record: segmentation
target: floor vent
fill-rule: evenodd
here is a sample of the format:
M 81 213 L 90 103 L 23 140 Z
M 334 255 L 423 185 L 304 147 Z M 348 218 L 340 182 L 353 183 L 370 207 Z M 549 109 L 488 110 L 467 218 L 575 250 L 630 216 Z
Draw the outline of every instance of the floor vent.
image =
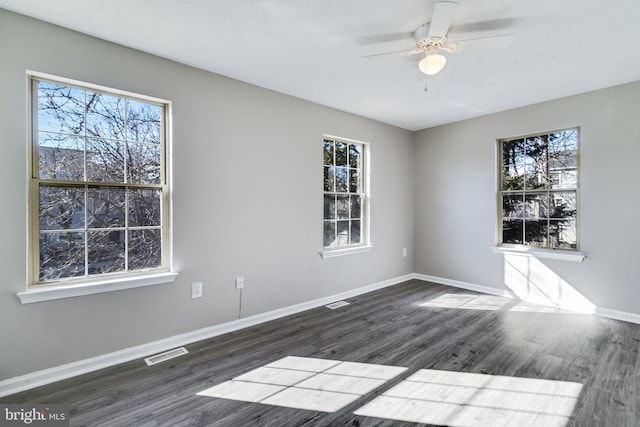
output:
M 324 306 L 330 309 L 334 309 L 345 306 L 350 304 L 349 302 L 343 301 L 339 301 Z
M 147 365 L 149 366 L 171 359 L 189 353 L 184 347 L 174 349 L 155 355 L 149 357 L 144 359 Z

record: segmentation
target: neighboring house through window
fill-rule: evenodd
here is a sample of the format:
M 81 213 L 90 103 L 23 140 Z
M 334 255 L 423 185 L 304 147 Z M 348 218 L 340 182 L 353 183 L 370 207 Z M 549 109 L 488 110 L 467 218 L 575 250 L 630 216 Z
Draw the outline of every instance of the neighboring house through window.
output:
M 499 234 L 502 244 L 535 246 L 542 248 L 578 250 L 578 234 L 577 230 L 578 208 L 577 200 L 579 184 L 579 132 L 577 128 L 568 129 L 531 136 L 500 140 L 499 145 L 500 172 L 499 189 L 500 202 Z
M 363 247 L 368 245 L 367 200 L 366 164 L 367 144 L 346 139 L 325 136 L 323 143 L 324 201 L 324 227 L 323 238 L 325 251 Z
M 55 284 L 61 285 L 165 271 L 169 270 L 169 192 L 167 170 L 167 102 L 63 79 L 47 78 L 32 75 L 32 167 L 30 185 L 30 285 Z

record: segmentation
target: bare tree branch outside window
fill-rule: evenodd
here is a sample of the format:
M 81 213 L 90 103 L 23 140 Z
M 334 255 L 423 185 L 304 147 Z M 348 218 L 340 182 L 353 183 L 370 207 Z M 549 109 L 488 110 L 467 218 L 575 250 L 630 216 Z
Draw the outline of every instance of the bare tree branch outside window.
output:
M 34 107 L 34 175 L 38 189 L 38 242 L 39 270 L 37 281 L 41 283 L 106 274 L 123 273 L 161 268 L 163 263 L 164 125 L 165 109 L 164 105 L 44 80 L 33 80 L 36 101 Z

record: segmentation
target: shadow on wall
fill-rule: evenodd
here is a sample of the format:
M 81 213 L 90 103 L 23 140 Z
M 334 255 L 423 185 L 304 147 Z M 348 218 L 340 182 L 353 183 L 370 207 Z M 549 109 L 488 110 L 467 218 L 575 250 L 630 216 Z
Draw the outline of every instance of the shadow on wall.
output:
M 596 310 L 596 306 L 570 284 L 532 254 L 520 254 L 504 253 L 504 283 L 511 292 L 520 299 L 528 302 L 565 309 L 577 312 L 593 314 Z

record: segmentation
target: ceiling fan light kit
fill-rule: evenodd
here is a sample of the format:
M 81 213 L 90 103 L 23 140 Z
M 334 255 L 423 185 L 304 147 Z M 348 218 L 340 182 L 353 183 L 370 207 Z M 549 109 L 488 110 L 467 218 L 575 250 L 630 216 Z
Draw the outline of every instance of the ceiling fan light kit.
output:
M 423 59 L 419 62 L 418 67 L 421 72 L 427 75 L 434 75 L 441 71 L 445 66 L 447 61 L 446 57 L 440 54 L 436 53 L 431 54 L 427 53 Z

